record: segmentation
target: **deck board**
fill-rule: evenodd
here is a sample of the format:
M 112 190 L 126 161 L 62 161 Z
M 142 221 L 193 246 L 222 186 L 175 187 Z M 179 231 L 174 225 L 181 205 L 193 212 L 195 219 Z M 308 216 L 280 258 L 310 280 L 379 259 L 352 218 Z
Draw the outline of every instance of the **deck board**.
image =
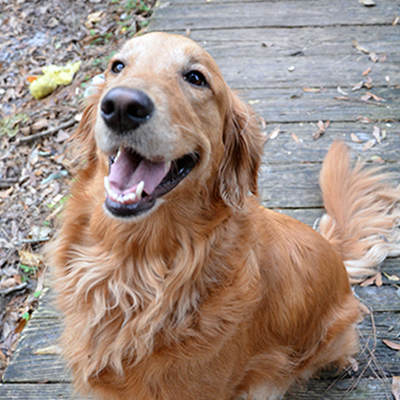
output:
M 149 29 L 189 35 L 209 51 L 216 60 L 229 85 L 266 121 L 266 135 L 279 125 L 279 137 L 267 141 L 260 176 L 260 191 L 263 205 L 312 225 L 324 212 L 318 185 L 318 176 L 323 158 L 333 140 L 343 140 L 350 145 L 356 154 L 371 162 L 382 162 L 390 170 L 400 172 L 400 54 L 400 25 L 392 25 L 395 16 L 400 14 L 398 0 L 379 0 L 376 7 L 365 8 L 355 0 L 160 0 Z M 359 355 L 359 371 L 338 379 L 328 374 L 295 387 L 285 396 L 285 400 L 391 399 L 391 376 L 400 375 L 399 353 L 382 343 L 385 338 L 399 343 L 400 314 L 399 282 L 388 278 L 400 275 L 400 259 L 387 259 L 382 266 L 383 286 L 355 287 L 355 294 L 372 311 L 358 327 L 364 352 Z M 37 354 L 38 350 L 54 345 L 60 333 L 62 320 L 54 304 L 54 293 L 50 290 L 40 302 L 40 306 L 23 332 L 18 348 L 0 386 L 0 399 L 48 400 L 59 399 L 87 399 L 73 394 L 70 384 L 71 377 L 59 354 Z M 386 139 L 367 150 L 362 149 L 371 138 L 374 125 L 385 131 Z M 353 87 L 366 77 L 361 74 L 371 67 L 372 88 L 352 91 Z M 354 47 L 353 40 L 384 58 L 375 63 Z M 312 139 L 318 120 L 331 122 L 323 136 L 317 140 Z M 368 90 L 384 100 L 377 102 L 360 100 Z M 362 143 L 354 143 L 350 135 L 355 133 Z M 361 117 L 371 119 L 370 124 L 363 123 Z M 348 100 L 337 99 L 344 96 L 340 91 L 347 93 Z M 370 361 L 373 354 L 378 364 Z

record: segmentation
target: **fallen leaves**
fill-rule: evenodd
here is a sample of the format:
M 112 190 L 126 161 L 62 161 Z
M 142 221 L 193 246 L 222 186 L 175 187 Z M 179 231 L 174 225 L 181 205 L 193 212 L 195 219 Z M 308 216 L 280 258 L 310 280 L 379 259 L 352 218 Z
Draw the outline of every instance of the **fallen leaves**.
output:
M 351 135 L 350 136 L 352 141 L 356 143 L 363 143 L 363 139 L 362 141 L 355 133 L 351 133 Z
M 313 139 L 316 140 L 321 137 L 325 133 L 328 128 L 330 124 L 330 121 L 323 122 L 322 120 L 319 120 L 317 123 L 318 130 L 313 133 Z
M 399 351 L 400 349 L 400 343 L 394 342 L 389 340 L 383 339 L 382 342 L 388 347 L 393 350 L 395 350 Z
M 277 138 L 279 136 L 280 132 L 281 125 L 279 125 L 273 129 L 267 137 L 267 140 L 273 140 Z
M 368 279 L 367 279 L 360 284 L 361 287 L 365 287 L 370 286 L 374 284 L 378 287 L 382 286 L 383 282 L 382 281 L 382 277 L 381 272 L 378 272 L 377 274 L 372 277 Z
M 375 52 L 371 51 L 365 47 L 361 45 L 355 40 L 353 40 L 353 46 L 359 51 L 365 54 L 368 54 L 370 60 L 375 63 L 380 62 L 384 62 L 386 59 L 386 55 L 384 55 L 378 56 Z
M 373 0 L 359 0 L 360 1 L 358 2 L 366 7 L 372 7 L 376 5 L 375 1 Z
M 392 392 L 395 399 L 396 400 L 400 400 L 400 377 L 398 376 L 393 376 L 392 381 Z

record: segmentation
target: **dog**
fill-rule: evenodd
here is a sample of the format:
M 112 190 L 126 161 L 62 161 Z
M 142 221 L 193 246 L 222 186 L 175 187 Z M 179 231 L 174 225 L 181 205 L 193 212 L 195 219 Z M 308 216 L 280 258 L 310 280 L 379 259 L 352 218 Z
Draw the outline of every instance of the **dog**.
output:
M 324 160 L 320 180 L 326 213 L 320 221 L 319 232 L 287 216 L 261 207 L 259 203 L 257 180 L 265 138 L 252 111 L 229 89 L 212 57 L 189 38 L 162 33 L 150 33 L 128 41 L 111 60 L 103 83 L 96 85 L 73 140 L 81 159 L 79 172 L 73 183 L 61 227 L 47 252 L 56 270 L 56 290 L 65 325 L 61 340 L 65 357 L 72 371 L 76 390 L 110 400 L 196 400 L 279 399 L 296 380 L 308 379 L 319 370 L 330 366 L 345 367 L 358 352 L 358 338 L 355 327 L 362 317 L 362 308 L 352 292 L 350 284 L 374 273 L 385 257 L 400 254 L 399 211 L 400 189 L 390 186 L 391 175 L 376 168 L 366 168 L 360 160 L 352 167 L 350 151 L 343 142 L 335 142 Z

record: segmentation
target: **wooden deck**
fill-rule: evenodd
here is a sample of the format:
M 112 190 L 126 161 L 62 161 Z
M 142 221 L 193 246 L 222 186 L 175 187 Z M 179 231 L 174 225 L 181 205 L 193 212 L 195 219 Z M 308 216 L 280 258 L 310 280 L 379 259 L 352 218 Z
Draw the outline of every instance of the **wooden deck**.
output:
M 318 175 L 324 155 L 334 139 L 344 139 L 360 155 L 371 161 L 384 161 L 390 169 L 400 171 L 400 24 L 393 23 L 400 12 L 399 0 L 376 0 L 376 7 L 366 7 L 354 0 L 161 0 L 149 28 L 188 35 L 207 49 L 217 61 L 229 85 L 240 92 L 242 97 L 251 104 L 265 121 L 268 135 L 279 125 L 279 136 L 267 142 L 260 180 L 263 204 L 281 211 L 312 225 L 323 212 L 318 185 Z M 400 342 L 400 313 L 399 282 L 388 279 L 394 275 L 400 276 L 400 259 L 393 259 L 383 263 L 383 286 L 355 287 L 356 294 L 372 312 L 359 327 L 363 345 L 359 358 L 359 371 L 339 377 L 325 376 L 293 389 L 284 399 L 347 399 L 391 399 L 391 377 L 400 375 L 400 354 L 384 345 L 383 339 Z M 56 342 L 60 329 L 60 316 L 51 305 L 51 294 L 47 293 L 25 330 L 11 364 L 6 371 L 0 390 L 0 399 L 67 399 L 71 397 L 70 377 L 58 354 L 36 354 L 38 349 L 48 348 Z M 374 125 L 378 127 L 385 138 L 371 148 L 363 150 L 373 138 Z M 330 121 L 330 125 L 319 139 L 313 140 L 318 121 Z M 356 134 L 362 143 L 351 141 L 351 134 Z M 354 47 L 354 40 L 364 48 L 364 52 Z M 371 88 L 357 89 L 362 81 Z M 373 94 L 366 100 L 367 91 Z

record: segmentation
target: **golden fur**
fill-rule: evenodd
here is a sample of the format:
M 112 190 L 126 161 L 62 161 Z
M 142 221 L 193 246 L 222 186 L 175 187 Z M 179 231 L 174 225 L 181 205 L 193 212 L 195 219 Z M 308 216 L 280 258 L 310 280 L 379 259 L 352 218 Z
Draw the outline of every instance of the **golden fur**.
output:
M 93 393 L 101 399 L 132 400 L 234 400 L 247 395 L 247 399 L 277 399 L 295 380 L 309 377 L 319 369 L 333 363 L 341 367 L 357 352 L 358 340 L 354 326 L 360 318 L 360 306 L 352 294 L 343 259 L 350 275 L 359 278 L 372 273 L 385 256 L 399 252 L 399 235 L 393 224 L 399 212 L 392 209 L 400 198 L 399 190 L 389 189 L 374 172 L 367 172 L 359 164 L 351 171 L 349 151 L 343 143 L 335 143 L 325 161 L 321 177 L 321 184 L 328 213 L 321 221 L 321 231 L 328 241 L 311 228 L 291 218 L 260 207 L 258 200 L 257 177 L 264 139 L 253 114 L 229 89 L 211 57 L 191 40 L 180 36 L 152 33 L 129 41 L 113 59 L 123 59 L 127 67 L 118 76 L 107 70 L 105 83 L 97 87 L 97 93 L 91 98 L 75 136 L 78 151 L 82 154 L 82 167 L 73 185 L 60 232 L 48 251 L 56 268 L 58 303 L 66 321 L 62 342 L 78 390 Z M 109 90 L 116 86 L 133 87 L 145 91 L 154 102 L 157 112 L 138 132 L 128 144 L 152 159 L 174 160 L 191 151 L 199 153 L 199 162 L 185 179 L 160 199 L 153 210 L 134 218 L 115 218 L 104 210 L 105 191 L 102 180 L 108 173 L 107 153 L 114 138 L 99 116 L 99 104 Z M 185 82 L 180 75 L 190 68 L 200 70 L 207 79 L 209 87 L 200 89 Z M 365 260 L 371 253 L 378 254 L 372 264 Z

